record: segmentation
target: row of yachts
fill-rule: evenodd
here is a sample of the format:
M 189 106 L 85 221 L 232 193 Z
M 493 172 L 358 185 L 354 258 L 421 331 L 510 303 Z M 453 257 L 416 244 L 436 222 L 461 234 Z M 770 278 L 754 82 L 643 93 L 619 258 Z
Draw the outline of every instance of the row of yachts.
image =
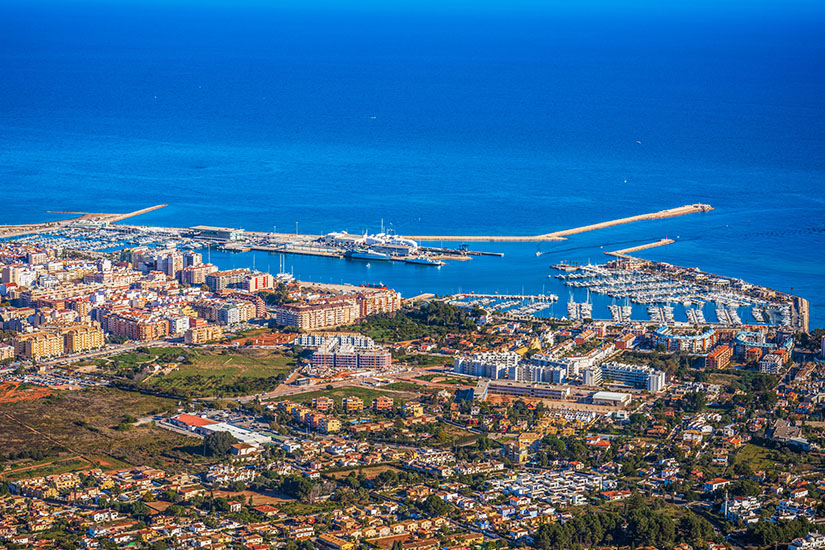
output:
M 24 243 L 58 249 L 68 249 L 89 252 L 109 251 L 138 246 L 145 246 L 161 248 L 199 249 L 207 247 L 207 243 L 193 239 L 149 231 L 137 231 L 127 232 L 120 230 L 113 230 L 102 227 L 89 228 L 85 227 L 76 227 L 71 226 L 46 233 L 35 234 L 14 238 L 15 242 Z
M 613 305 L 609 306 L 612 319 L 617 322 L 629 321 L 631 312 L 628 302 L 647 306 L 649 316 L 652 321 L 671 324 L 674 320 L 672 304 L 680 304 L 684 307 L 688 323 L 698 325 L 707 324 L 703 308 L 709 302 L 714 304 L 717 323 L 736 326 L 744 324 L 739 312 L 740 308 L 749 308 L 754 322 L 775 325 L 790 325 L 792 318 L 791 306 L 787 304 L 777 304 L 759 300 L 731 290 L 704 287 L 694 283 L 670 279 L 656 274 L 633 272 L 617 272 L 601 266 L 586 265 L 577 267 L 576 271 L 567 270 L 555 276 L 568 287 L 586 289 L 590 293 L 602 294 L 625 302 L 624 306 Z M 568 317 L 575 319 L 583 318 L 573 304 L 568 306 Z
M 500 312 L 512 317 L 526 318 L 532 316 L 541 311 L 551 308 L 558 299 L 558 296 L 551 294 L 527 297 L 520 297 L 502 300 L 500 298 L 486 297 L 479 297 L 471 299 L 452 300 L 450 303 L 461 307 L 480 307 L 487 310 Z

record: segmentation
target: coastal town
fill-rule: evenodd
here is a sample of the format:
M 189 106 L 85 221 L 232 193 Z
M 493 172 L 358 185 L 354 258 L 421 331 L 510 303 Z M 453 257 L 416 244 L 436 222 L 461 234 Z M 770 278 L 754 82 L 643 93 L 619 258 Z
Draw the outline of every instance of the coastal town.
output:
M 535 1 L 0 0 L 0 550 L 825 550 L 825 0 Z
M 219 269 L 194 250 L 145 244 L 107 252 L 81 251 L 25 240 L 0 243 L 0 400 L 3 419 L 0 425 L 0 545 L 6 548 L 287 548 L 414 550 L 525 547 L 544 549 L 620 549 L 822 548 L 825 507 L 825 398 L 824 331 L 807 327 L 807 301 L 740 281 L 624 256 L 604 266 L 557 266 L 563 280 L 638 303 L 718 301 L 725 312 L 712 321 L 675 322 L 664 313 L 638 322 L 621 310 L 610 319 L 593 319 L 585 304 L 576 304 L 560 318 L 531 316 L 552 300 L 507 312 L 505 296 L 403 296 L 388 287 L 302 283 L 286 273 Z M 730 314 L 738 306 L 761 312 L 761 322 L 745 322 Z

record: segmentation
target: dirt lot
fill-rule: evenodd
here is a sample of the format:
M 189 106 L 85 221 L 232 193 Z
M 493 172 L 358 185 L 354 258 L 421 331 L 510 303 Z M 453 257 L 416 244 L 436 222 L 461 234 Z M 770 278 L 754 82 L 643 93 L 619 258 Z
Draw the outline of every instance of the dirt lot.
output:
M 134 380 L 141 380 L 139 385 L 184 396 L 246 395 L 273 389 L 295 367 L 295 358 L 276 351 L 246 348 L 218 350 L 201 349 L 182 351 L 176 348 L 143 348 L 115 356 L 100 362 L 101 369 Z M 159 372 L 146 375 L 147 370 L 157 366 L 161 368 Z
M 31 386 L 12 381 L 0 382 L 0 404 L 5 404 L 14 403 L 22 401 L 34 401 L 53 394 L 53 392 L 47 388 L 36 386 Z
M 73 456 L 99 464 L 101 460 L 112 464 L 155 465 L 164 460 L 161 455 L 166 450 L 191 444 L 195 440 L 149 425 L 117 429 L 127 414 L 137 417 L 165 411 L 176 406 L 176 401 L 108 388 L 98 388 L 82 391 L 68 392 L 36 401 L 23 401 L 4 405 L 0 410 L 0 457 L 5 458 L 12 469 L 29 464 L 16 455 L 22 451 L 39 454 L 37 461 Z
M 275 506 L 286 503 L 292 503 L 296 501 L 284 495 L 280 496 L 268 493 L 264 494 L 246 490 L 248 491 L 237 492 L 221 490 L 217 490 L 212 493 L 217 497 L 224 497 L 229 500 L 233 500 L 247 502 L 251 495 L 253 506 L 267 504 Z
M 369 466 L 363 467 L 357 467 L 342 471 L 330 473 L 330 477 L 337 479 L 342 479 L 347 477 L 352 472 L 359 473 L 363 473 L 366 478 L 373 479 L 381 473 L 390 470 L 400 471 L 399 469 L 393 466 L 384 464 L 384 465 Z

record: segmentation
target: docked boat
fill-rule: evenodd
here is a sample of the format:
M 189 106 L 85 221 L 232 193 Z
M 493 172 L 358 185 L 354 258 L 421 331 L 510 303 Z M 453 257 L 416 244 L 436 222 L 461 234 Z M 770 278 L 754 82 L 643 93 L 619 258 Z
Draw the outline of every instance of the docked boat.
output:
M 373 260 L 382 261 L 388 261 L 391 259 L 390 255 L 372 251 L 367 249 L 353 249 L 347 251 L 343 256 L 350 259 L 355 259 L 371 261 Z
M 445 265 L 445 262 L 432 258 L 425 256 L 418 256 L 416 257 L 408 258 L 404 260 L 407 264 L 408 263 L 419 265 L 440 266 Z

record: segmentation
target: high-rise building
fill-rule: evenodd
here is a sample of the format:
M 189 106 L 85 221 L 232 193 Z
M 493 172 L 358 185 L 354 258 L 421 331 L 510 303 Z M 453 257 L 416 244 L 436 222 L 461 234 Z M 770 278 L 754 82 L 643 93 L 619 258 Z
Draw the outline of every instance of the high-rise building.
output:
M 64 338 L 59 334 L 43 331 L 17 336 L 13 341 L 16 356 L 24 358 L 37 360 L 46 357 L 53 357 L 63 355 L 64 351 Z
M 586 369 L 583 374 L 583 384 L 590 386 L 597 386 L 608 380 L 619 382 L 652 392 L 662 391 L 666 385 L 666 377 L 665 373 L 646 366 L 632 365 L 614 362 L 609 362 Z
M 217 291 L 232 287 L 239 287 L 243 283 L 244 279 L 250 272 L 245 269 L 232 269 L 234 270 L 222 271 L 217 271 L 206 276 L 206 285 L 213 291 Z
M 277 324 L 281 326 L 295 326 L 305 330 L 312 330 L 338 326 L 351 323 L 359 318 L 359 307 L 354 299 L 340 299 L 332 301 L 306 304 L 286 304 L 275 308 Z
M 190 328 L 184 333 L 184 343 L 191 345 L 199 345 L 210 341 L 222 339 L 223 335 L 223 331 L 221 327 L 216 325 L 205 325 L 201 326 Z
M 456 373 L 487 378 L 496 379 L 505 378 L 508 373 L 510 368 L 518 366 L 521 356 L 514 352 L 480 352 L 468 357 L 457 357 L 454 361 L 454 372 Z
M 257 292 L 267 290 L 274 288 L 274 279 L 270 273 L 255 272 L 248 275 L 243 279 L 242 287 L 249 292 Z
M 182 255 L 183 259 L 183 263 L 184 267 L 194 267 L 198 266 L 202 264 L 202 254 L 191 251 L 187 251 Z
M 728 366 L 733 355 L 733 349 L 729 346 L 723 344 L 715 348 L 708 353 L 705 360 L 705 368 L 710 369 L 723 369 Z
M 200 264 L 192 266 L 185 266 L 181 272 L 181 282 L 190 285 L 201 285 L 206 284 L 206 279 L 207 275 L 217 272 L 218 268 L 211 264 Z
M 105 344 L 105 335 L 96 322 L 94 325 L 74 325 L 66 327 L 61 327 L 60 332 L 63 336 L 64 342 L 64 351 L 67 353 L 72 353 L 102 348 Z

